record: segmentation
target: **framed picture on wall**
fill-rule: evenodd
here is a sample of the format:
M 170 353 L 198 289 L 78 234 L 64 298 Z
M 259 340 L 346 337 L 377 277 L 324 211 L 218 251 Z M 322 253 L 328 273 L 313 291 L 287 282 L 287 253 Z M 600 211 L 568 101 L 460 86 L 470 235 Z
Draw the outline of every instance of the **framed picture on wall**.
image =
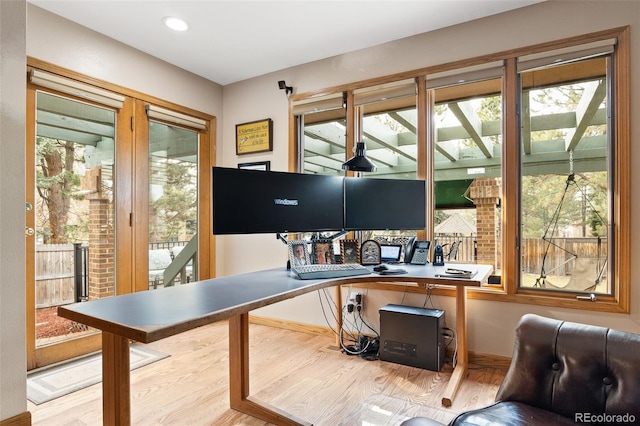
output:
M 238 166 L 239 169 L 253 170 L 268 171 L 270 170 L 270 161 L 260 161 L 262 162 L 257 162 L 239 163 Z
M 273 131 L 273 125 L 272 120 L 270 118 L 236 125 L 236 155 L 268 151 L 272 151 L 273 147 L 272 137 Z
M 312 243 L 312 262 L 315 264 L 329 264 L 334 263 L 333 242 L 330 240 L 317 240 Z
M 346 264 L 351 263 L 360 263 L 360 251 L 359 244 L 358 240 L 340 240 L 340 252 L 341 262 Z

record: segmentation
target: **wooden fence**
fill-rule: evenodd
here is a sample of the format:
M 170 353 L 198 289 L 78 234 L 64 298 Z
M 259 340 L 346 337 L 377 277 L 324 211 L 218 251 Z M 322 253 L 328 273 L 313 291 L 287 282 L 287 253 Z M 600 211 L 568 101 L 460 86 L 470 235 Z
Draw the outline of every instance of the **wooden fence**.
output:
M 64 244 L 50 245 L 36 245 L 35 268 L 35 298 L 36 308 L 41 308 L 71 303 L 75 302 L 74 259 L 74 248 L 73 244 Z
M 540 274 L 544 265 L 544 270 L 547 275 L 560 277 L 572 275 L 575 264 L 574 258 L 593 260 L 601 269 L 605 266 L 607 255 L 607 238 L 585 237 L 583 238 L 555 238 L 548 241 L 540 239 L 524 239 L 523 244 L 521 269 L 525 273 Z
M 463 263 L 474 263 L 477 261 L 476 242 L 476 236 L 454 236 L 446 234 L 436 234 L 433 246 L 437 244 L 443 246 L 443 251 L 445 255 L 445 261 L 449 260 L 446 256 L 452 244 L 457 241 L 460 242 L 457 255 L 454 260 L 453 256 L 450 260 L 453 261 Z M 432 252 L 433 254 L 433 247 Z
M 74 268 L 74 244 L 47 244 L 45 245 L 36 245 L 35 266 L 35 298 L 36 308 L 41 308 L 57 306 L 76 302 L 77 295 Z M 165 248 L 170 248 L 174 246 L 182 246 L 187 243 L 181 240 L 174 242 L 149 243 L 150 249 Z M 85 264 L 81 270 L 86 271 Z
M 607 259 L 607 238 L 584 237 L 582 238 L 555 238 L 548 241 L 538 238 L 527 238 L 522 241 L 521 271 L 528 274 L 540 274 L 544 265 L 544 269 L 547 274 L 561 277 L 572 275 L 575 264 L 573 258 L 588 259 L 594 261 L 600 267 L 604 267 Z M 437 243 L 445 246 L 445 256 L 448 248 L 455 241 L 460 241 L 459 250 L 455 261 L 462 263 L 475 263 L 477 259 L 476 254 L 476 241 L 475 236 L 454 236 L 443 234 L 436 235 Z M 500 259 L 496 259 L 495 269 L 501 269 Z

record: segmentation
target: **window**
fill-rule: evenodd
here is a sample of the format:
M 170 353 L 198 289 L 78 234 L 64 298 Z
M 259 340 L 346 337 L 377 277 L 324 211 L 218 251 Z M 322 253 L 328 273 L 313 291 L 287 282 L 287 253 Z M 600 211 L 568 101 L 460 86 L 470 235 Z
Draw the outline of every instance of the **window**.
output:
M 427 89 L 433 92 L 428 98 L 433 100 L 431 119 L 433 123 L 434 202 L 435 208 L 433 226 L 434 243 L 442 246 L 446 261 L 451 262 L 493 264 L 498 275 L 501 267 L 501 235 L 500 231 L 502 166 L 502 61 L 495 63 L 490 63 L 480 69 L 476 67 L 427 76 Z
M 417 145 L 417 128 L 416 83 L 413 78 L 396 82 L 354 90 L 354 100 L 356 115 L 359 119 L 356 127 L 360 129 L 355 141 L 364 141 L 367 151 L 367 156 L 376 166 L 375 172 L 362 172 L 359 177 L 369 179 L 417 179 L 418 152 Z M 363 231 L 362 240 L 374 239 L 382 243 L 405 244 L 411 236 L 416 236 L 416 230 L 388 229 L 382 230 Z
M 346 117 L 342 93 L 328 96 L 315 98 L 297 104 L 294 111 L 298 124 L 298 138 L 300 142 L 299 147 L 298 171 L 303 173 L 333 175 L 343 175 L 341 165 L 345 160 L 346 138 Z
M 369 159 L 375 163 L 377 167 L 375 172 L 365 174 L 364 176 L 391 179 L 416 179 L 417 173 L 417 128 L 416 85 L 414 80 L 410 79 L 392 84 L 361 89 L 354 92 L 354 101 L 359 122 L 360 134 L 356 136 L 357 141 L 365 142 Z
M 610 54 L 604 56 L 561 64 L 551 62 L 552 66 L 521 71 L 521 182 L 521 272 L 520 287 L 541 290 L 593 293 L 611 295 L 609 247 L 611 226 L 612 195 L 616 192 L 611 175 L 612 142 L 608 112 L 611 75 L 609 70 Z
M 629 312 L 629 198 L 630 194 L 629 29 L 625 27 L 468 60 L 423 71 L 377 79 L 375 87 L 366 82 L 335 88 L 336 98 L 343 98 L 340 114 L 340 139 L 330 157 L 337 166 L 351 156 L 346 148 L 360 139 L 366 143 L 368 157 L 379 166 L 375 173 L 364 173 L 364 177 L 424 178 L 431 194 L 427 194 L 427 229 L 418 232 L 443 245 L 450 261 L 492 264 L 500 280 L 492 280 L 493 285 L 471 293 L 470 297 L 553 306 L 585 308 L 584 300 L 591 301 L 590 310 Z M 304 173 L 312 170 L 308 146 L 300 145 L 304 153 Z M 307 101 L 302 93 L 294 96 L 294 111 Z M 305 121 L 303 129 L 306 137 L 311 122 Z

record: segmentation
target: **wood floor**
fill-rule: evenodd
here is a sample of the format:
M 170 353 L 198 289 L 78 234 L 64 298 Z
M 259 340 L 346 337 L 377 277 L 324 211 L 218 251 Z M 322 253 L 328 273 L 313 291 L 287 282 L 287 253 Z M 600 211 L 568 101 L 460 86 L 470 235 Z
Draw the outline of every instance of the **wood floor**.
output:
M 251 395 L 319 426 L 354 425 L 398 425 L 408 417 L 425 416 L 446 423 L 458 413 L 492 403 L 505 371 L 499 368 L 471 365 L 470 371 L 451 407 L 443 407 L 440 401 L 450 375 L 451 365 L 446 365 L 441 373 L 380 361 L 370 361 L 340 353 L 331 337 L 253 324 L 250 327 Z M 135 370 L 131 373 L 132 425 L 240 425 L 255 426 L 268 424 L 229 409 L 228 380 L 228 324 L 222 321 L 147 345 L 152 348 L 170 354 L 168 358 Z M 41 405 L 28 404 L 34 425 L 59 425 L 76 426 L 101 424 L 101 385 L 98 384 Z

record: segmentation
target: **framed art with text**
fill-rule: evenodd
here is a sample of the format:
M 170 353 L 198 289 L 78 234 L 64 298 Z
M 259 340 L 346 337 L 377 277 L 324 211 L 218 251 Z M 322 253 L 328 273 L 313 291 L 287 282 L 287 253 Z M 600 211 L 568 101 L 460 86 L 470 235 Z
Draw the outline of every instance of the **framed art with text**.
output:
M 236 155 L 260 152 L 271 151 L 273 150 L 272 136 L 273 128 L 273 124 L 271 118 L 265 119 L 236 125 Z

